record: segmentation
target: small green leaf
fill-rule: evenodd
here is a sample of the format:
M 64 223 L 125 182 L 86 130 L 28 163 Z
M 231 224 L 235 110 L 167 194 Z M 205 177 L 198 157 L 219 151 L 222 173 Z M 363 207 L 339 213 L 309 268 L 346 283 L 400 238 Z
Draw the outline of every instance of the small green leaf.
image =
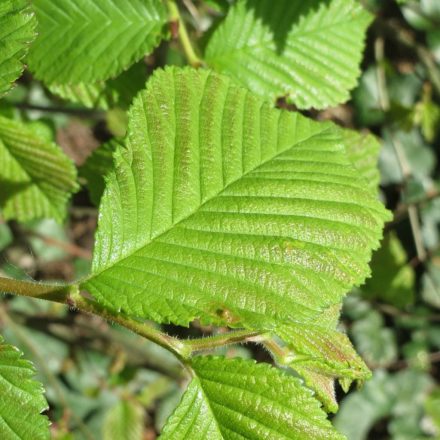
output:
M 167 16 L 164 2 L 157 0 L 132 0 L 128 1 L 104 0 L 33 0 L 38 20 L 38 36 L 29 54 L 29 66 L 35 76 L 48 84 L 75 85 L 103 81 L 116 76 L 140 59 L 151 52 L 167 34 L 166 28 Z
M 13 346 L 4 344 L 2 336 L 0 336 L 0 436 L 2 440 L 30 439 L 35 440 L 50 439 L 48 418 L 40 414 L 49 407 L 43 395 L 43 388 L 41 384 L 33 379 L 35 371 L 32 365 L 29 361 L 22 359 L 22 354 Z
M 214 32 L 206 47 L 205 58 L 208 65 L 216 70 L 229 74 L 240 84 L 244 85 L 254 92 L 273 101 L 284 96 L 288 101 L 303 109 L 313 107 L 320 109 L 346 101 L 349 97 L 349 92 L 356 84 L 360 71 L 359 66 L 362 56 L 366 29 L 372 18 L 356 0 L 340 0 L 296 2 L 293 7 L 291 0 L 264 0 L 256 2 L 240 0 L 229 11 L 227 17 Z
M 342 439 L 345 438 L 334 429 L 317 401 L 312 397 L 311 392 L 302 386 L 301 381 L 265 364 L 257 364 L 253 361 L 241 359 L 228 359 L 217 357 L 196 357 L 192 361 L 193 378 L 179 405 L 163 429 L 160 440 L 229 440 L 241 438 L 264 439 L 299 439 L 303 440 L 330 439 Z
M 369 380 L 361 390 L 353 393 L 346 397 L 341 404 L 341 408 L 335 418 L 335 426 L 351 440 L 366 440 L 368 437 L 368 433 L 377 421 L 389 414 L 395 398 L 395 385 L 388 374 L 380 370 L 378 370 L 370 381 Z
M 35 29 L 37 22 L 28 0 L 3 0 L 0 4 L 0 97 L 6 93 L 11 88 L 12 84 L 21 74 L 24 68 L 22 61 L 26 55 L 30 44 L 36 36 Z
M 144 409 L 140 404 L 130 400 L 121 400 L 107 412 L 104 422 L 103 429 L 103 440 L 142 440 L 145 420 L 145 413 Z
M 296 324 L 277 329 L 277 333 L 287 344 L 289 351 L 284 363 L 299 373 L 304 378 L 306 385 L 315 390 L 319 399 L 323 402 L 327 410 L 335 412 L 338 408 L 334 394 L 333 381 L 338 378 L 346 389 L 353 380 L 364 381 L 372 375 L 363 361 L 356 353 L 349 339 L 345 334 L 321 324 L 310 324 L 302 325 Z
M 4 219 L 14 218 L 23 221 L 44 217 L 51 217 L 58 221 L 62 221 L 65 215 L 66 204 L 70 196 L 77 188 L 75 167 L 69 158 L 53 143 L 41 138 L 33 128 L 17 121 L 11 120 L 0 116 L 0 162 L 2 166 L 0 173 L 0 206 Z
M 95 150 L 91 154 L 79 170 L 79 176 L 86 179 L 91 199 L 94 204 L 98 206 L 105 187 L 105 176 L 113 169 L 113 154 L 118 146 L 122 147 L 123 144 L 120 140 L 114 139 L 105 143 Z

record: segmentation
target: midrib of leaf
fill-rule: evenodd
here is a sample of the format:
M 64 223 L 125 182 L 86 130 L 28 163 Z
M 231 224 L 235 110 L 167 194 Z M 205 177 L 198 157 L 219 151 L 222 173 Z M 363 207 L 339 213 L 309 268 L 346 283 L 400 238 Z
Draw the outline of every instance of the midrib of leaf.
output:
M 119 259 L 113 261 L 109 264 L 105 266 L 100 270 L 94 272 L 88 277 L 81 282 L 85 283 L 88 279 L 92 279 L 113 266 L 122 262 L 138 252 L 155 240 L 157 240 L 184 221 L 189 219 L 193 215 L 195 214 L 211 201 L 219 196 L 228 189 L 231 185 L 244 178 L 249 174 L 255 171 L 269 162 L 275 157 L 280 155 L 296 146 L 313 138 L 313 137 L 321 135 L 327 131 L 332 131 L 332 127 L 328 126 L 312 135 L 300 140 L 296 141 L 284 149 L 279 151 L 257 166 L 249 170 L 236 179 L 227 184 L 223 189 L 201 203 L 194 211 L 182 218 L 165 230 L 159 232 L 150 236 L 145 242 L 130 251 L 130 253 Z M 152 175 L 152 181 L 155 179 Z M 152 209 L 152 217 L 154 211 Z M 153 198 L 154 196 L 154 190 L 153 192 Z

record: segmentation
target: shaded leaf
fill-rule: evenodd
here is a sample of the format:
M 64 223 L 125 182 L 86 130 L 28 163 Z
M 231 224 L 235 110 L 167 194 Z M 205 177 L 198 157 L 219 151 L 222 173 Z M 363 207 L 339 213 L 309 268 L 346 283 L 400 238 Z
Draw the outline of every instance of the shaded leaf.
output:
M 397 359 L 397 348 L 395 335 L 392 329 L 385 327 L 383 319 L 381 314 L 372 310 L 361 319 L 356 320 L 351 327 L 351 331 L 355 344 L 356 348 L 371 368 L 386 367 Z
M 407 262 L 407 255 L 402 245 L 394 233 L 386 235 L 379 250 L 374 253 L 371 261 L 372 273 L 372 277 L 366 280 L 362 290 L 367 297 L 373 298 L 377 298 L 387 303 L 398 307 L 402 307 L 406 306 L 414 301 L 414 291 L 415 275 L 414 270 Z
M 144 63 L 140 62 L 135 64 L 115 78 L 105 82 L 89 83 L 82 83 L 71 85 L 63 85 L 55 84 L 49 85 L 49 90 L 62 98 L 76 103 L 80 103 L 89 108 L 99 108 L 106 110 L 118 106 L 124 108 L 128 108 L 136 94 L 144 87 L 146 80 L 146 67 Z
M 85 178 L 87 181 L 87 186 L 93 203 L 98 206 L 105 187 L 105 176 L 113 169 L 113 153 L 118 146 L 122 147 L 123 145 L 121 141 L 115 139 L 105 143 L 93 151 L 79 170 L 79 176 Z
M 22 221 L 43 217 L 51 217 L 58 221 L 64 220 L 66 204 L 72 192 L 77 189 L 76 178 L 76 171 L 71 161 L 61 150 L 57 145 L 39 137 L 33 128 L 17 121 L 11 120 L 0 116 L 0 162 L 2 166 L 0 173 L 0 205 L 3 217 L 7 219 L 13 218 Z

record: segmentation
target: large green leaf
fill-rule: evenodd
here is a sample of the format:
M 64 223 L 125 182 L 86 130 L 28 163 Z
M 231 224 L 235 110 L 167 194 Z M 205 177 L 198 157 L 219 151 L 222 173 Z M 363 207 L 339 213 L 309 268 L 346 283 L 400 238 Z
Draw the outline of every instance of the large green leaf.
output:
M 280 325 L 314 323 L 328 307 L 337 303 L 352 285 L 361 283 L 367 275 L 371 249 L 377 247 L 386 212 L 349 160 L 339 130 L 329 123 L 317 123 L 298 114 L 274 109 L 245 90 L 234 86 L 228 78 L 203 70 L 170 68 L 154 75 L 131 109 L 128 142 L 115 151 L 115 171 L 107 176 L 107 187 L 102 200 L 92 275 L 80 285 L 107 307 L 132 315 L 186 326 L 197 317 L 205 322 L 274 330 Z
M 47 408 L 47 403 L 43 395 L 43 389 L 42 385 L 33 379 L 35 371 L 31 363 L 23 359 L 21 353 L 13 346 L 4 344 L 2 337 L 0 336 L 0 436 L 2 440 L 30 439 L 35 440 L 49 439 L 49 425 L 48 418 L 39 414 Z
M 38 20 L 38 36 L 29 54 L 29 66 L 38 78 L 49 84 L 77 84 L 105 80 L 115 76 L 153 50 L 166 35 L 165 25 L 167 21 L 167 15 L 164 3 L 159 0 L 127 0 L 123 1 L 109 0 L 33 0 Z
M 323 108 L 346 101 L 349 97 L 349 92 L 356 84 L 360 71 L 359 66 L 362 56 L 366 29 L 372 18 L 356 0 L 316 0 L 291 2 L 293 0 L 239 0 L 235 6 L 231 8 L 225 20 L 214 32 L 206 48 L 205 58 L 208 65 L 219 71 L 227 73 L 240 83 L 246 86 L 256 93 L 272 100 L 285 97 L 300 108 Z
M 39 136 L 37 132 L 27 125 L 0 116 L 0 207 L 2 214 L 5 219 L 13 218 L 24 221 L 40 217 L 51 217 L 60 222 L 65 215 L 66 203 L 72 192 L 77 189 L 75 168 L 70 160 L 57 145 Z
M 298 379 L 288 376 L 282 372 L 266 364 L 257 364 L 253 361 L 241 359 L 228 359 L 216 357 L 195 357 L 191 365 L 194 376 L 179 405 L 163 429 L 161 440 L 222 440 L 251 438 L 256 440 L 261 439 L 302 439 L 343 439 L 344 437 L 335 430 L 327 419 L 324 412 L 308 390 L 303 387 Z
M 28 0 L 2 0 L 0 3 L 0 97 L 9 90 L 12 84 L 21 74 L 24 68 L 22 60 L 27 53 L 29 45 L 35 37 L 36 20 L 31 8 Z

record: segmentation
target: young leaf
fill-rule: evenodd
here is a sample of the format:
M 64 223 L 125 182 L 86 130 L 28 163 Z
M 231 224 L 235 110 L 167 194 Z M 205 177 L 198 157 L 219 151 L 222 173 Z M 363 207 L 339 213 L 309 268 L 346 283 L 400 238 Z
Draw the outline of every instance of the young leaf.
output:
M 283 96 L 300 108 L 314 107 L 320 109 L 346 101 L 349 97 L 349 92 L 355 85 L 360 72 L 359 66 L 362 56 L 366 29 L 372 18 L 356 0 L 340 0 L 296 2 L 293 6 L 291 0 L 264 0 L 256 2 L 239 0 L 230 10 L 225 20 L 214 32 L 206 48 L 205 57 L 207 64 L 217 70 L 229 74 L 238 82 L 246 86 L 254 92 L 273 101 Z
M 5 118 L 0 116 L 0 208 L 5 219 L 15 218 L 21 221 L 25 221 L 41 217 L 51 217 L 61 222 L 65 215 L 65 205 L 72 192 L 76 190 L 76 171 L 70 159 L 62 152 L 58 146 L 39 136 L 36 131 L 22 123 Z
M 43 395 L 43 388 L 41 384 L 33 379 L 35 371 L 32 365 L 29 361 L 22 359 L 22 354 L 13 346 L 4 344 L 3 338 L 0 335 L 0 439 L 5 440 L 26 439 L 41 440 L 50 438 L 48 418 L 39 414 L 47 409 L 48 405 Z
M 195 357 L 191 365 L 194 376 L 179 405 L 163 429 L 160 440 L 203 440 L 207 439 L 215 440 L 247 438 L 260 439 L 345 439 L 332 426 L 316 400 L 312 397 L 311 392 L 302 386 L 301 381 L 265 364 L 257 364 L 253 361 L 241 359 L 227 359 L 219 357 Z
M 129 115 L 129 134 L 126 146 L 115 151 L 115 171 L 108 175 L 107 187 L 102 200 L 92 274 L 81 286 L 107 307 L 135 316 L 187 326 L 196 317 L 208 323 L 273 330 L 277 323 L 311 323 L 329 306 L 335 304 L 352 285 L 361 283 L 367 275 L 371 249 L 377 247 L 386 212 L 347 157 L 339 130 L 329 123 L 317 123 L 297 114 L 274 109 L 245 90 L 232 85 L 230 79 L 205 70 L 171 68 L 157 73 L 150 79 L 146 90 L 137 97 Z
M 167 15 L 164 3 L 159 0 L 128 0 L 124 1 L 106 0 L 56 0 L 35 0 L 34 5 L 38 20 L 38 36 L 29 54 L 29 66 L 38 78 L 49 84 L 77 84 L 102 81 L 115 76 L 153 50 L 166 35 L 165 27 Z
M 356 353 L 347 335 L 318 323 L 313 325 L 309 324 L 292 324 L 276 330 L 278 334 L 286 343 L 292 355 L 286 357 L 284 363 L 299 373 L 304 379 L 306 384 L 316 392 L 318 397 L 324 404 L 327 410 L 335 412 L 338 408 L 333 389 L 333 381 L 339 378 L 345 390 L 354 379 L 362 381 L 369 378 L 371 374 L 363 361 Z
M 22 61 L 28 51 L 28 47 L 35 37 L 36 20 L 28 0 L 3 0 L 0 4 L 0 97 L 6 93 L 11 88 L 12 84 L 21 74 L 24 68 Z

